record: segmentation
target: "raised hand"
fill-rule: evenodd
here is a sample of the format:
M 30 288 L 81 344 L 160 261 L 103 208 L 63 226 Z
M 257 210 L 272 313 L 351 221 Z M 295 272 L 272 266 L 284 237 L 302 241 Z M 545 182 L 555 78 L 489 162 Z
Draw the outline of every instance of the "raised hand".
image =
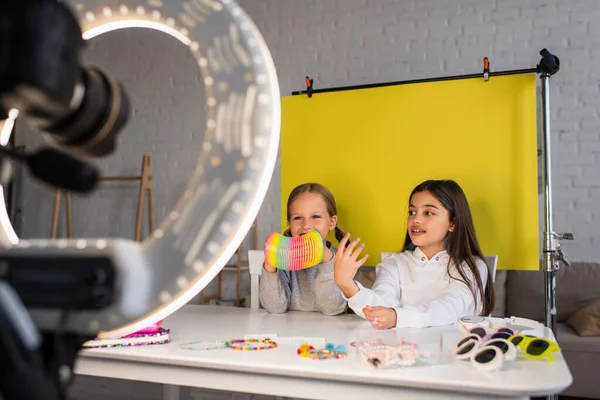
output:
M 354 277 L 359 268 L 365 263 L 368 257 L 368 254 L 357 260 L 357 259 L 365 245 L 361 244 L 357 247 L 356 247 L 360 240 L 359 238 L 354 239 L 348 246 L 347 244 L 351 234 L 346 234 L 341 241 L 337 252 L 334 259 L 334 276 L 335 282 L 347 298 L 354 296 L 359 290 L 358 286 L 354 282 Z

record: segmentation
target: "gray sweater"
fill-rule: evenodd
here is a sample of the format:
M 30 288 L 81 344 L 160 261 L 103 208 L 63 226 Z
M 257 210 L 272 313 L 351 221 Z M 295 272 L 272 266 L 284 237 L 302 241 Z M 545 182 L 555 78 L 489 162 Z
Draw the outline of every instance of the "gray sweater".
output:
M 342 313 L 346 310 L 347 302 L 343 297 L 341 291 L 334 281 L 333 257 L 329 262 L 319 264 L 313 267 L 297 271 L 278 270 L 274 273 L 270 274 L 263 269 L 260 279 L 260 301 L 263 307 L 270 313 L 284 313 L 288 311 L 319 311 L 326 315 L 337 315 Z M 337 250 L 331 246 L 330 250 L 335 254 Z

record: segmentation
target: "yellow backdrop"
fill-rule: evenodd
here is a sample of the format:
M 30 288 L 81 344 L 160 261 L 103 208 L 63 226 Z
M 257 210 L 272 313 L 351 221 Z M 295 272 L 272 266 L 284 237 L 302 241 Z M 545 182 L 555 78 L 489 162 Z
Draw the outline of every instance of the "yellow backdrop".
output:
M 338 206 L 339 226 L 354 237 L 359 236 L 366 245 L 364 252 L 370 254 L 366 265 L 375 265 L 380 259 L 380 251 L 400 251 L 405 236 L 409 194 L 416 185 L 427 179 L 453 179 L 461 185 L 469 200 L 480 245 L 486 255 L 498 254 L 498 269 L 538 269 L 538 221 L 536 115 L 536 74 L 493 77 L 486 83 L 481 78 L 399 85 L 395 86 L 314 94 L 311 99 L 304 95 L 284 97 L 282 101 L 282 127 L 281 150 L 282 172 L 282 227 L 287 227 L 285 207 L 289 193 L 297 185 L 309 181 L 324 184 L 334 193 Z

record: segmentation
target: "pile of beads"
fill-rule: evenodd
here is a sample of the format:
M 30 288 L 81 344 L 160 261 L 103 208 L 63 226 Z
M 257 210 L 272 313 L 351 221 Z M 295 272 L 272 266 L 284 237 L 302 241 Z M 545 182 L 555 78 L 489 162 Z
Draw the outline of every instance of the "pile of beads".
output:
M 298 348 L 297 352 L 301 357 L 305 358 L 309 358 L 317 360 L 332 359 L 336 359 L 344 357 L 348 354 L 347 353 L 345 346 L 341 345 L 335 346 L 330 343 L 325 346 L 325 348 L 317 351 L 314 347 L 307 344 L 304 344 Z
M 225 346 L 233 350 L 251 351 L 258 350 L 274 349 L 278 344 L 270 339 L 261 339 L 251 338 L 249 339 L 233 339 L 227 342 Z
M 312 350 L 316 350 L 315 349 L 314 347 L 307 344 L 302 344 L 297 350 L 297 354 L 304 358 L 309 358 L 308 351 Z
M 419 355 L 418 347 L 415 343 L 411 343 L 403 341 L 395 345 L 386 345 L 381 342 L 374 342 L 372 341 L 368 343 L 361 343 L 357 345 L 363 357 L 367 362 L 375 367 L 384 369 L 393 368 L 404 367 L 413 365 L 417 362 Z

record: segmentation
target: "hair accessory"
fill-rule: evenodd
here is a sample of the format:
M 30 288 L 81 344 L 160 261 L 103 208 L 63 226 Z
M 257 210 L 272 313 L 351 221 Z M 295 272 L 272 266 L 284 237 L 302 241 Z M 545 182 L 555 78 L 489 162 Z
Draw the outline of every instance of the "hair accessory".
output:
M 250 351 L 271 349 L 277 347 L 277 343 L 269 339 L 233 339 L 225 343 L 225 347 L 235 350 Z
M 324 251 L 323 240 L 317 231 L 312 231 L 304 235 L 297 237 L 288 237 L 275 232 L 270 235 L 267 240 L 265 246 L 265 261 L 270 265 L 278 269 L 293 271 L 305 269 L 317 265 L 322 261 Z
M 214 340 L 210 341 L 206 340 L 204 341 L 199 341 L 180 344 L 179 347 L 180 349 L 189 350 L 209 350 L 222 349 L 226 348 L 226 341 L 222 340 Z

